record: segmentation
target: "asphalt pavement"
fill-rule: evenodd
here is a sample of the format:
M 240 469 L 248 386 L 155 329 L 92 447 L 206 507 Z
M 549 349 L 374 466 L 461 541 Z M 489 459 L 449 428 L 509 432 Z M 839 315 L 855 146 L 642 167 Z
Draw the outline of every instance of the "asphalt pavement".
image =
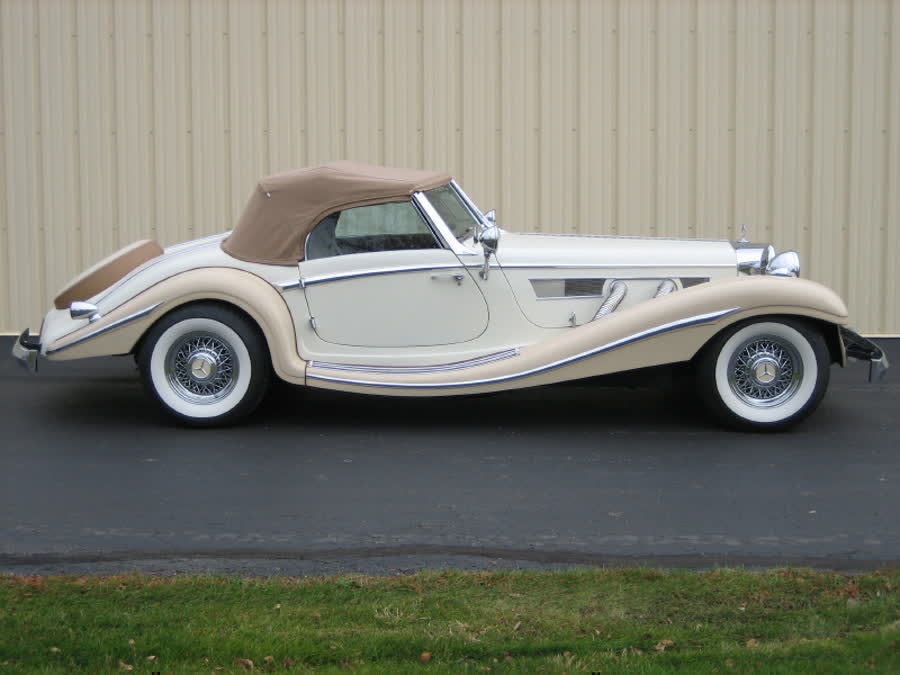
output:
M 429 567 L 481 568 L 542 568 L 578 565 L 641 564 L 676 567 L 804 565 L 853 570 L 900 564 L 900 367 L 890 371 L 882 384 L 866 384 L 866 364 L 834 369 L 828 395 L 814 416 L 790 432 L 764 435 L 732 432 L 717 426 L 695 403 L 688 388 L 671 384 L 660 371 L 624 387 L 605 382 L 445 400 L 372 398 L 276 386 L 254 419 L 240 427 L 216 430 L 187 430 L 170 421 L 143 392 L 132 359 L 123 357 L 64 363 L 41 362 L 41 373 L 32 377 L 7 357 L 13 338 L 0 338 L 0 571 L 30 573 L 146 571 L 165 574 L 192 571 L 297 574 L 348 572 L 393 573 Z M 894 364 L 900 364 L 900 340 L 881 340 Z

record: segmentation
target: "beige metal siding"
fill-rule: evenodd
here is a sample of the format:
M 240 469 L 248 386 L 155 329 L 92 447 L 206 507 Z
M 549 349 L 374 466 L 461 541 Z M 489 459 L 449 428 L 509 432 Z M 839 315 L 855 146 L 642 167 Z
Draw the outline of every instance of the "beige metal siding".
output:
M 807 276 L 832 286 L 846 298 L 856 327 L 871 334 L 900 334 L 900 241 L 900 2 L 884 0 L 0 0 L 0 332 L 36 327 L 58 288 L 84 267 L 137 238 L 154 237 L 164 245 L 227 229 L 234 223 L 258 175 L 341 157 L 450 170 L 482 207 L 497 207 L 504 227 L 532 231 L 735 237 L 745 222 L 753 238 L 801 250 Z

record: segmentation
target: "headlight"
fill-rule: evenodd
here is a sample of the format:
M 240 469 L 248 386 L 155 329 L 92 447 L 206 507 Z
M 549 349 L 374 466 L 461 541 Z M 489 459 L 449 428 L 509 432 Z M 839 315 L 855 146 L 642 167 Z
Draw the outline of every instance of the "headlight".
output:
M 756 244 L 743 241 L 731 242 L 735 250 L 737 261 L 737 268 L 740 273 L 751 275 L 762 274 L 776 276 L 799 277 L 800 273 L 800 261 L 799 254 L 792 250 L 776 254 L 775 248 L 769 244 Z
M 753 244 L 744 242 L 733 243 L 737 258 L 737 265 L 738 271 L 747 274 L 765 274 L 770 260 L 776 257 L 774 247 L 770 245 Z
M 799 277 L 800 273 L 800 259 L 799 255 L 796 251 L 790 250 L 781 253 L 771 258 L 765 268 L 765 273 L 769 275 L 778 276 Z

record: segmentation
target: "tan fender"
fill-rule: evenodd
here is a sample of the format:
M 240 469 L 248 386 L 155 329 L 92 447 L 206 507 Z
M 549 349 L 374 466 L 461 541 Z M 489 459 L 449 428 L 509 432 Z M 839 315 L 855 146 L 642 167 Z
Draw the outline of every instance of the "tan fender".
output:
M 348 372 L 311 363 L 307 370 L 307 383 L 313 386 L 359 392 L 412 396 L 425 396 L 474 393 L 534 386 L 657 365 L 689 360 L 717 333 L 729 325 L 750 317 L 769 315 L 791 315 L 808 317 L 836 324 L 846 323 L 847 310 L 839 296 L 824 286 L 807 280 L 758 276 L 712 282 L 655 299 L 578 327 L 551 339 L 521 348 L 518 354 L 469 368 L 416 373 L 390 372 L 385 369 L 375 372 Z
M 300 384 L 304 383 L 306 363 L 297 353 L 294 325 L 290 312 L 281 295 L 270 283 L 251 273 L 237 269 L 216 267 L 196 269 L 177 274 L 154 285 L 105 315 L 99 320 L 61 338 L 46 348 L 47 357 L 62 360 L 129 353 L 146 330 L 164 314 L 185 303 L 201 300 L 220 300 L 233 304 L 247 313 L 260 327 L 267 341 L 276 373 L 285 380 Z M 128 319 L 152 307 L 152 311 L 132 319 Z

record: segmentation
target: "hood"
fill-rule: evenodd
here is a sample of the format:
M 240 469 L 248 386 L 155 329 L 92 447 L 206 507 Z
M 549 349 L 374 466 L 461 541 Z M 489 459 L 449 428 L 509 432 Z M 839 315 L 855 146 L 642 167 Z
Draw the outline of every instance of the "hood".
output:
M 548 266 L 579 267 L 606 266 L 618 268 L 639 267 L 643 268 L 718 267 L 736 268 L 736 252 L 728 240 L 686 239 L 597 235 L 570 235 L 527 233 L 513 233 L 504 231 L 501 236 L 496 257 L 502 267 Z
M 522 311 L 531 322 L 541 327 L 558 328 L 583 324 L 595 318 L 601 303 L 612 294 L 613 281 L 624 281 L 627 289 L 614 306 L 620 311 L 655 297 L 662 282 L 669 279 L 677 290 L 709 281 L 735 277 L 737 273 L 737 257 L 734 247 L 727 240 L 701 240 L 614 236 L 525 234 L 502 232 L 499 242 L 497 259 Z

